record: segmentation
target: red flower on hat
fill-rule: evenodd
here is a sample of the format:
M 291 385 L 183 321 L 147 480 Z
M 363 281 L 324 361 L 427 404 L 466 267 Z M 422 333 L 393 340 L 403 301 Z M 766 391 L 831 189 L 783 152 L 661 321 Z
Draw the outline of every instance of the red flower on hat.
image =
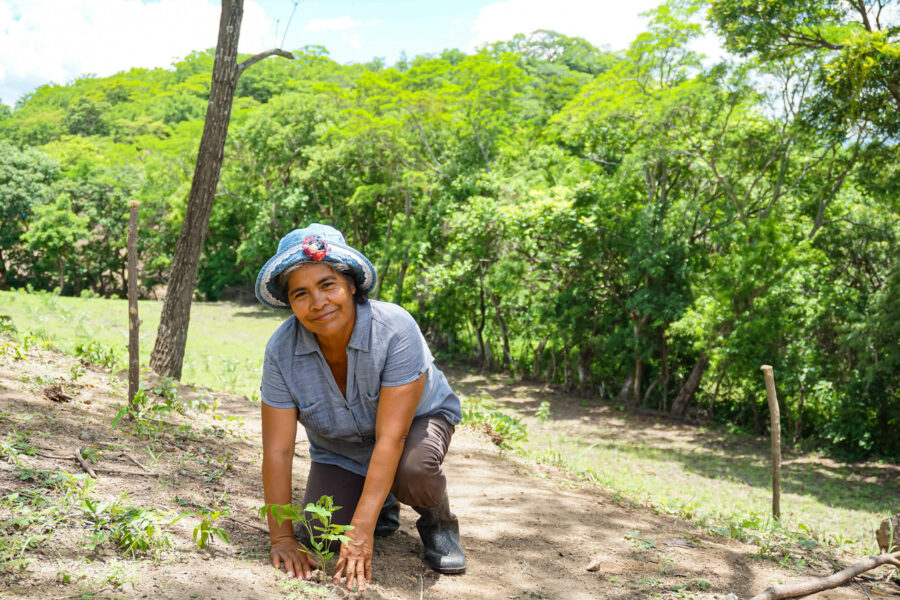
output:
M 325 258 L 328 250 L 328 244 L 322 237 L 313 235 L 304 239 L 301 246 L 303 252 L 309 260 L 320 261 Z

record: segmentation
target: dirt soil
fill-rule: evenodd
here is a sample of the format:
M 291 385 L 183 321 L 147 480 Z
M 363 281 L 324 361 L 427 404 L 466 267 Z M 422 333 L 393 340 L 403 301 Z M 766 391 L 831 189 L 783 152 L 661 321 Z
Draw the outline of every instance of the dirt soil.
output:
M 124 555 L 109 543 L 93 550 L 87 542 L 91 525 L 77 509 L 46 532 L 50 536 L 21 556 L 29 561 L 24 569 L 0 572 L 0 598 L 128 598 L 229 600 L 275 598 L 484 599 L 588 599 L 665 598 L 723 599 L 732 592 L 745 600 L 774 582 L 791 582 L 831 572 L 831 566 L 811 560 L 804 574 L 758 558 L 756 547 L 709 535 L 694 524 L 638 506 L 621 495 L 580 484 L 562 472 L 501 452 L 483 433 L 467 427 L 458 428 L 446 462 L 452 506 L 459 518 L 469 571 L 459 576 L 438 575 L 424 563 L 413 510 L 403 507 L 400 531 L 376 543 L 374 562 L 375 582 L 362 594 L 291 580 L 268 563 L 268 537 L 254 509 L 263 503 L 260 478 L 261 456 L 259 406 L 242 397 L 179 386 L 178 399 L 188 405 L 220 403 L 217 410 L 164 413 L 159 431 L 137 436 L 126 426 L 110 427 L 126 396 L 124 382 L 91 365 L 73 381 L 77 360 L 34 348 L 21 357 L 0 355 L 0 441 L 19 441 L 18 467 L 6 455 L 0 466 L 0 555 L 17 532 L 10 493 L 40 486 L 39 470 L 83 473 L 74 459 L 29 456 L 24 447 L 48 456 L 71 456 L 78 446 L 97 449 L 95 498 L 113 500 L 126 493 L 126 503 L 176 514 L 188 507 L 230 507 L 230 515 L 217 523 L 228 532 L 230 542 L 217 541 L 203 551 L 191 539 L 197 520 L 188 517 L 166 528 L 175 544 L 157 557 Z M 305 438 L 299 438 L 295 455 L 295 498 L 300 498 L 309 464 Z M 823 600 L 872 597 L 855 584 L 815 596 Z M 66 401 L 51 389 L 55 385 L 73 399 Z M 47 487 L 46 497 L 57 500 L 60 493 Z

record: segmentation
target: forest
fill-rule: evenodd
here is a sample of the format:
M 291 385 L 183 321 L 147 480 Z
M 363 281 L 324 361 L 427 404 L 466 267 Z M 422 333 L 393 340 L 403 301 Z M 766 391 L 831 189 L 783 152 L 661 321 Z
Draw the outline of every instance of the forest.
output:
M 321 46 L 293 50 L 294 59 L 271 58 L 248 69 L 239 79 L 218 190 L 200 268 L 197 298 L 251 302 L 256 274 L 286 232 L 314 221 L 333 225 L 374 262 L 380 279 L 372 297 L 405 305 L 440 356 L 576 390 L 588 398 L 764 434 L 769 420 L 760 365 L 775 366 L 785 442 L 824 448 L 845 458 L 900 457 L 900 154 L 900 17 L 876 2 L 751 3 L 717 0 L 708 4 L 670 1 L 647 14 L 647 28 L 621 53 L 551 31 L 535 31 L 467 53 L 456 49 L 396 61 L 338 65 Z M 140 292 L 147 299 L 163 293 L 185 209 L 207 105 L 214 49 L 188 55 L 167 69 L 142 69 L 42 86 L 10 106 L 0 105 L 0 289 L 55 290 L 69 296 L 124 296 L 128 201 L 139 200 Z M 720 36 L 730 54 L 710 61 L 691 49 L 710 30 Z

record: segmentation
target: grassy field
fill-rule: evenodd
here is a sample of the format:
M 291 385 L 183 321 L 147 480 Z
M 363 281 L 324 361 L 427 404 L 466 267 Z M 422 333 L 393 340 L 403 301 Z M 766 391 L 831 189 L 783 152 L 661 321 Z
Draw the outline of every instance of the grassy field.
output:
M 463 395 L 490 394 L 506 412 L 520 416 L 528 426 L 529 438 L 520 449 L 542 462 L 554 464 L 576 473 L 586 474 L 600 485 L 670 513 L 705 522 L 717 533 L 757 541 L 765 547 L 772 539 L 770 518 L 770 477 L 767 440 L 636 416 L 534 386 L 518 385 L 503 377 L 484 377 L 456 369 L 448 374 Z M 890 463 L 844 464 L 817 455 L 787 452 L 783 475 L 782 524 L 796 542 L 806 536 L 862 555 L 876 551 L 872 532 L 880 520 L 900 508 L 900 467 Z M 193 303 L 183 381 L 257 398 L 264 343 L 287 315 L 272 310 L 226 304 Z M 50 340 L 61 350 L 71 354 L 77 345 L 94 340 L 116 348 L 125 362 L 127 338 L 127 303 L 123 300 L 65 298 L 52 295 L 0 292 L 0 315 L 10 315 L 20 340 L 29 335 L 40 340 Z M 140 302 L 142 364 L 148 361 L 155 337 L 161 302 Z M 536 419 L 541 401 L 551 400 L 550 418 Z M 770 530 L 769 538 L 758 534 Z
M 255 306 L 194 302 L 192 310 L 183 371 L 184 382 L 254 397 L 258 393 L 263 354 L 267 340 L 288 314 Z M 76 346 L 93 340 L 115 348 L 121 355 L 124 365 L 127 360 L 128 326 L 127 302 L 123 300 L 61 297 L 42 293 L 19 292 L 0 292 L 0 315 L 9 315 L 18 331 L 19 338 L 29 335 L 41 340 L 51 340 L 62 352 L 73 353 Z M 155 340 L 162 303 L 142 300 L 139 304 L 141 365 L 147 365 Z
M 527 451 L 540 460 L 560 460 L 564 467 L 575 472 L 588 473 L 601 485 L 683 517 L 708 522 L 713 530 L 727 536 L 744 538 L 746 534 L 757 535 L 771 527 L 771 471 L 767 442 L 762 440 L 755 444 L 686 442 L 679 438 L 634 440 L 601 435 L 585 439 L 558 432 L 552 425 L 543 430 L 533 430 Z M 873 531 L 882 519 L 894 513 L 900 495 L 895 470 L 876 464 L 852 465 L 838 463 L 814 454 L 792 457 L 782 468 L 781 524 L 788 536 L 809 535 L 812 540 L 843 547 L 856 554 L 878 553 Z

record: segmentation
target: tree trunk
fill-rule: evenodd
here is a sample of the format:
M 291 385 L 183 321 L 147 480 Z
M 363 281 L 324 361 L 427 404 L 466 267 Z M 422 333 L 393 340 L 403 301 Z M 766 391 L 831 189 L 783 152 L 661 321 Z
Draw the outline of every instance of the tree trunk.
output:
M 496 318 L 502 337 L 502 346 L 503 354 L 501 368 L 510 368 L 515 372 L 515 366 L 511 357 L 508 334 L 505 322 L 499 304 L 499 299 L 494 292 L 490 292 L 490 296 L 494 309 Z
M 485 365 L 485 345 L 483 335 L 483 325 L 479 328 L 478 322 L 473 319 L 473 328 L 475 333 L 477 346 L 477 353 L 476 357 L 479 361 L 482 367 Z
M 659 406 L 661 411 L 667 411 L 668 393 L 668 385 L 670 377 L 668 358 L 669 351 L 665 333 L 662 336 L 662 382 L 663 388 Z
M 580 347 L 578 353 L 578 363 L 577 367 L 579 380 L 579 384 L 580 388 L 585 389 L 590 381 L 590 364 L 591 352 L 583 347 Z
M 385 277 L 390 265 L 390 236 L 392 227 L 393 215 L 391 214 L 388 219 L 384 240 L 384 254 L 382 262 L 377 272 L 376 283 L 371 295 L 374 300 L 380 300 L 380 296 L 381 290 Z
M 704 351 L 698 359 L 687 380 L 679 392 L 672 405 L 671 414 L 675 416 L 683 416 L 701 381 L 705 370 L 710 360 Z
M 803 420 L 803 412 L 805 396 L 804 382 L 802 377 L 798 377 L 799 383 L 799 399 L 797 411 L 797 418 L 794 425 L 794 430 L 792 438 L 792 444 L 796 444 L 798 441 L 802 432 Z
M 537 348 L 534 352 L 534 357 L 532 373 L 535 378 L 537 379 L 540 368 L 542 361 L 545 348 L 548 341 L 548 337 L 544 337 L 539 344 Z
M 548 380 L 551 384 L 555 382 L 555 377 L 557 366 L 557 362 L 556 355 L 555 351 L 551 348 L 550 353 L 550 363 L 548 366 Z
M 627 404 L 631 395 L 632 390 L 633 386 L 633 376 L 628 376 L 624 382 L 616 398 L 617 402 L 623 404 Z
M 640 396 L 643 383 L 643 378 L 644 364 L 640 357 L 636 354 L 635 359 L 635 367 L 632 388 L 628 403 L 631 408 L 635 408 L 639 406 L 641 402 L 641 398 Z
M 479 280 L 479 301 L 480 319 L 476 324 L 476 330 L 479 347 L 481 351 L 481 368 L 486 369 L 489 364 L 490 360 L 487 347 L 484 340 L 483 334 L 486 318 L 486 308 L 484 294 L 483 273 Z
M 393 303 L 400 305 L 402 303 L 402 299 L 405 277 L 405 275 L 409 267 L 409 249 L 407 246 L 404 251 L 404 256 L 401 264 L 393 299 Z
M 57 258 L 58 274 L 58 294 L 62 296 L 64 283 L 65 264 L 61 255 Z
M 270 50 L 254 56 L 241 63 L 237 64 L 237 53 L 243 9 L 243 0 L 223 0 L 208 106 L 186 213 L 173 257 L 171 274 L 167 283 L 167 292 L 163 307 L 155 346 L 151 356 L 150 367 L 159 374 L 180 379 L 181 375 L 193 293 L 195 289 L 200 259 L 208 227 L 221 167 L 233 99 L 238 79 L 245 69 L 268 56 L 277 55 L 292 59 L 289 53 L 279 50 Z

